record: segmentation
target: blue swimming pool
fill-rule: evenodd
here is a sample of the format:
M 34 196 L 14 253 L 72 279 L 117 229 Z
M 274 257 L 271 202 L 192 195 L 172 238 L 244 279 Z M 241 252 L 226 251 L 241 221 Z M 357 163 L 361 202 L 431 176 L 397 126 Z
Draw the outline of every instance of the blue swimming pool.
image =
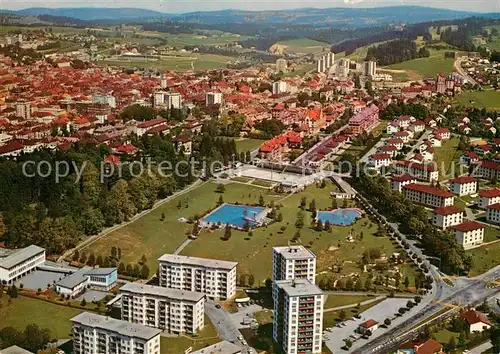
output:
M 213 224 L 229 224 L 233 226 L 243 228 L 247 220 L 251 227 L 252 227 L 262 224 L 263 214 L 266 208 L 240 205 L 227 204 L 223 204 L 205 217 L 202 221 Z
M 323 224 L 327 221 L 334 225 L 343 226 L 348 226 L 353 224 L 357 219 L 361 217 L 361 212 L 356 209 L 337 209 L 333 211 L 319 211 L 317 214 L 317 219 L 320 220 Z

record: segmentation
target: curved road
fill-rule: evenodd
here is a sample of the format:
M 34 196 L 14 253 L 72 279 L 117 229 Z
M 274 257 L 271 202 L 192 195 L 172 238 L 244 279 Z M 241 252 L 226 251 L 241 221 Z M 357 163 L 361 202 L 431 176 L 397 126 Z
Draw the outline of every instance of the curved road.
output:
M 464 57 L 458 57 L 454 63 L 454 69 L 461 75 L 465 78 L 466 78 L 468 82 L 469 82 L 473 85 L 477 85 L 478 83 L 463 69 L 461 65 L 463 60 L 464 60 Z

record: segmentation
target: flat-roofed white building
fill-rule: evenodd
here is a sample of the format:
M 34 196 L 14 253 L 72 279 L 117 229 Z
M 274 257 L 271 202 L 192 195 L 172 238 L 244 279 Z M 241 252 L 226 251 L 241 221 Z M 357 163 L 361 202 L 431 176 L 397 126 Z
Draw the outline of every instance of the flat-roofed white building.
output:
M 25 275 L 36 269 L 40 265 L 45 262 L 45 249 L 35 245 L 32 245 L 25 248 L 0 253 L 0 283 L 11 284 Z
M 223 299 L 228 299 L 234 296 L 236 292 L 236 267 L 238 263 L 234 262 L 176 255 L 166 254 L 159 258 L 159 282 L 160 286 L 168 288 L 190 291 L 194 291 L 204 293 L 210 299 L 216 300 Z
M 451 206 L 454 204 L 454 196 L 452 193 L 430 186 L 418 184 L 410 184 L 403 187 L 403 194 L 409 199 L 413 202 L 437 208 Z
M 301 245 L 299 246 L 287 246 L 273 247 L 273 281 L 281 280 L 302 279 L 308 279 L 313 283 L 315 282 L 316 262 L 316 255 L 310 250 Z
M 450 191 L 455 194 L 461 196 L 469 195 L 477 193 L 478 182 L 476 178 L 468 176 L 463 176 L 465 177 L 460 177 L 450 180 Z
M 281 280 L 275 281 L 275 285 L 273 291 L 274 311 L 273 324 L 273 339 L 282 350 L 283 353 L 290 354 L 307 353 L 318 354 L 322 352 L 322 338 L 323 294 L 320 288 L 307 279 L 297 279 L 293 280 Z
M 463 223 L 463 211 L 454 206 L 448 206 L 439 208 L 433 210 L 433 214 L 432 221 L 433 225 L 437 226 L 443 229 Z
M 91 313 L 84 312 L 72 318 L 73 354 L 160 354 L 160 330 L 112 318 Z
M 119 289 L 122 296 L 122 307 L 121 312 L 122 320 L 134 323 L 139 323 L 146 326 L 162 329 L 174 334 L 187 333 L 195 333 L 204 328 L 204 312 L 205 294 L 201 293 L 160 287 L 136 283 L 128 283 Z
M 475 221 L 468 221 L 458 225 L 454 226 L 455 234 L 458 243 L 462 245 L 466 249 L 482 244 L 484 239 L 484 234 L 485 226 L 482 224 Z

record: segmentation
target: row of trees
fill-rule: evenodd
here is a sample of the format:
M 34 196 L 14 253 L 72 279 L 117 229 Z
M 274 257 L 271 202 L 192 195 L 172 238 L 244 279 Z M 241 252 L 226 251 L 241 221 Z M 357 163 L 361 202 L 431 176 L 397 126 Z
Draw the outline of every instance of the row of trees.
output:
M 372 205 L 374 205 L 380 213 L 386 215 L 390 221 L 399 223 L 401 232 L 413 237 L 419 238 L 424 251 L 430 256 L 438 257 L 441 261 L 441 266 L 442 270 L 450 273 L 459 274 L 467 273 L 470 269 L 472 265 L 472 258 L 466 254 L 463 248 L 457 241 L 452 232 L 439 230 L 433 226 L 428 221 L 428 215 L 424 207 L 414 204 L 401 194 L 392 190 L 390 184 L 381 176 L 371 177 L 367 175 L 363 168 L 353 172 L 352 182 L 356 189 L 362 193 Z
M 0 349 L 16 345 L 34 353 L 45 348 L 48 343 L 51 342 L 51 331 L 45 328 L 41 328 L 36 324 L 28 324 L 23 331 L 21 331 L 11 326 L 5 327 L 0 330 Z
M 413 40 L 405 39 L 399 39 L 368 48 L 366 59 L 369 60 L 375 60 L 378 64 L 383 66 L 410 60 L 418 58 L 429 57 L 431 52 L 424 48 L 419 49 Z

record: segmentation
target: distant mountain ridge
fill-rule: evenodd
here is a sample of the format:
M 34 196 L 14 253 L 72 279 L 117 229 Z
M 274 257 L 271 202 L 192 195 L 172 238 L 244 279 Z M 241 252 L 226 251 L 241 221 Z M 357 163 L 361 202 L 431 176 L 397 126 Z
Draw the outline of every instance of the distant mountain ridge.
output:
M 204 24 L 242 23 L 249 24 L 257 24 L 261 23 L 270 24 L 288 23 L 293 24 L 303 24 L 363 26 L 381 25 L 400 22 L 407 23 L 413 23 L 443 20 L 460 19 L 473 16 L 493 18 L 500 18 L 500 14 L 494 13 L 490 14 L 415 6 L 392 6 L 390 7 L 366 8 L 357 8 L 341 7 L 321 9 L 317 8 L 305 8 L 289 10 L 261 11 L 227 10 L 200 12 L 195 12 L 180 14 L 165 13 L 157 11 L 137 8 L 95 8 L 91 7 L 73 8 L 31 8 L 15 11 L 2 10 L 5 12 L 27 16 L 33 16 L 46 15 L 73 18 L 84 21 L 115 20 L 131 21 L 136 20 L 168 20 Z

